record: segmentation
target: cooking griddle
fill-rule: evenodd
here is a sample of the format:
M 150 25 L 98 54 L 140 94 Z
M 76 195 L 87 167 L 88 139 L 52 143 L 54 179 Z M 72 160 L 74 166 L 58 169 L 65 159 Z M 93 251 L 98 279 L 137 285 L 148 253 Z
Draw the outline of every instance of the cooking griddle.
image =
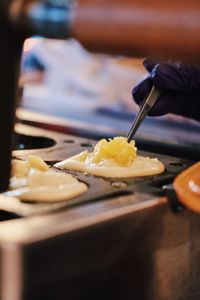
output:
M 8 201 L 4 200 L 0 201 L 0 208 L 4 218 L 6 218 L 5 213 L 10 214 L 10 218 L 21 217 L 27 217 L 33 215 L 38 215 L 50 213 L 66 209 L 74 206 L 81 205 L 89 202 L 104 201 L 109 198 L 138 194 L 150 194 L 154 196 L 160 196 L 164 195 L 163 186 L 171 183 L 176 175 L 192 164 L 193 162 L 185 159 L 147 152 L 141 151 L 137 151 L 143 156 L 156 157 L 165 164 L 165 171 L 161 174 L 152 176 L 132 178 L 127 179 L 121 178 L 106 178 L 98 177 L 84 173 L 75 171 L 59 170 L 53 167 L 55 163 L 74 155 L 86 149 L 90 151 L 97 142 L 90 139 L 80 138 L 75 136 L 57 133 L 25 125 L 17 124 L 15 130 L 15 148 L 18 149 L 13 151 L 13 157 L 17 159 L 24 160 L 31 154 L 37 155 L 47 162 L 55 172 L 62 172 L 71 174 L 81 181 L 87 184 L 88 188 L 87 192 L 77 197 L 66 201 L 46 203 L 37 203 L 21 201 L 8 206 Z M 140 202 L 142 198 L 138 196 L 136 202 Z M 6 217 L 9 219 L 9 215 Z
M 159 197 L 164 194 L 163 186 L 171 183 L 176 175 L 194 162 L 183 159 L 146 152 L 139 151 L 140 154 L 159 158 L 165 165 L 166 169 L 163 174 L 141 178 L 119 179 L 97 177 L 76 172 L 69 172 L 84 182 L 88 185 L 88 192 L 70 200 L 56 203 L 28 203 L 0 197 L 0 220 L 6 222 L 0 222 L 0 299 L 4 300 L 67 299 L 71 300 L 88 299 L 94 299 L 127 300 L 131 299 L 178 300 L 195 300 L 200 298 L 199 283 L 200 260 L 199 256 L 200 246 L 198 241 L 200 224 L 199 216 L 186 209 L 175 215 L 169 208 L 166 197 Z M 55 163 L 86 149 L 91 150 L 97 141 L 18 124 L 15 129 L 16 133 L 15 140 L 16 148 L 13 152 L 13 157 L 23 160 L 30 154 L 38 155 L 46 161 L 52 168 Z M 60 170 L 55 169 L 56 172 L 68 172 Z

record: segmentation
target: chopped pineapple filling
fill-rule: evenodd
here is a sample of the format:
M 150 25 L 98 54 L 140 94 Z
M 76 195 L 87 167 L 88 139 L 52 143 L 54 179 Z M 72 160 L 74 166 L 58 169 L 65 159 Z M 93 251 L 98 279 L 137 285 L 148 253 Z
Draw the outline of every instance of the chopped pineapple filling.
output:
M 104 139 L 100 140 L 96 145 L 92 154 L 92 158 L 91 159 L 93 163 L 99 163 L 104 160 L 108 159 L 112 159 L 115 162 L 120 165 L 127 165 L 133 161 L 136 158 L 137 154 L 137 149 L 135 146 L 135 141 L 131 141 L 130 144 L 125 137 L 116 137 L 107 141 L 108 140 Z
M 27 177 L 31 169 L 34 169 L 42 171 L 48 171 L 49 167 L 48 166 L 40 157 L 33 155 L 29 155 L 27 161 L 13 160 L 12 161 L 12 176 L 21 177 Z
M 88 151 L 86 150 L 84 151 L 79 154 L 78 153 L 78 157 L 79 161 L 84 162 L 88 157 Z
M 49 167 L 48 166 L 40 157 L 33 155 L 29 155 L 28 158 L 28 164 L 29 164 L 31 168 L 37 169 L 41 171 L 48 171 Z
M 100 140 L 96 145 L 93 152 L 84 151 L 74 156 L 68 158 L 63 161 L 59 162 L 54 165 L 56 168 L 70 170 L 85 172 L 96 176 L 112 178 L 125 178 L 146 176 L 155 175 L 160 173 L 164 171 L 164 165 L 156 158 L 143 157 L 137 154 L 137 149 L 133 140 L 129 143 L 125 137 L 117 137 L 108 140 L 104 139 Z

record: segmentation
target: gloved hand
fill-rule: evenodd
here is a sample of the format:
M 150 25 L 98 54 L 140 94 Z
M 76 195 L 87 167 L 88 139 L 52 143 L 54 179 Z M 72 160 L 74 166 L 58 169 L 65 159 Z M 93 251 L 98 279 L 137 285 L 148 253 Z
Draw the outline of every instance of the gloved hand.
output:
M 149 72 L 149 76 L 135 87 L 132 92 L 133 97 L 137 104 L 141 104 L 146 96 L 150 92 L 152 85 L 153 85 L 159 89 L 161 93 L 156 103 L 148 115 L 155 116 L 160 116 L 168 113 L 172 113 L 195 119 L 196 120 L 200 121 L 200 66 L 194 65 L 185 65 L 177 63 L 156 63 L 150 60 L 145 60 L 144 65 L 148 72 Z

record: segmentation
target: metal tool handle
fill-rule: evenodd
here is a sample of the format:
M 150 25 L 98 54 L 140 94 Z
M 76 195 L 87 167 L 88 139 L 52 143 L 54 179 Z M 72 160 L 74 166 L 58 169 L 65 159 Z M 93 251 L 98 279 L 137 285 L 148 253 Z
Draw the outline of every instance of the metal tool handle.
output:
M 139 127 L 143 121 L 145 117 L 149 112 L 157 100 L 160 94 L 160 91 L 153 86 L 150 92 L 147 97 L 144 101 L 132 125 L 130 130 L 127 135 L 127 139 L 129 143 L 131 139 L 132 139 L 136 132 Z

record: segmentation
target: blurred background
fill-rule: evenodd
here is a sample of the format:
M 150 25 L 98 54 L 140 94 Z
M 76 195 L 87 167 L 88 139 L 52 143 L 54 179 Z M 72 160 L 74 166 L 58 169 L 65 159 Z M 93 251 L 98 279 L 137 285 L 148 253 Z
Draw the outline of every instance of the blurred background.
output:
M 70 39 L 66 41 L 46 39 L 44 38 L 33 38 L 26 40 L 24 47 L 24 54 L 22 64 L 22 74 L 20 82 L 24 87 L 23 106 L 39 110 L 64 117 L 69 114 L 69 109 L 73 114 L 96 113 L 99 108 L 109 108 L 118 111 L 130 112 L 135 112 L 137 108 L 131 97 L 131 91 L 133 87 L 145 74 L 141 59 L 130 59 L 123 57 L 112 56 L 88 53 L 75 39 Z M 50 101 L 51 105 L 47 105 L 46 101 Z M 34 98 L 34 101 L 29 100 Z
M 138 109 L 138 107 L 133 100 L 131 94 L 133 87 L 147 76 L 145 68 L 143 66 L 143 58 L 132 58 L 102 54 L 93 54 L 84 49 L 78 41 L 74 39 L 62 40 L 55 40 L 38 37 L 30 38 L 25 41 L 21 69 L 20 85 L 23 91 L 20 103 L 21 108 L 26 109 L 49 116 L 59 117 L 63 127 L 67 127 L 74 133 L 92 137 L 97 139 L 103 137 L 109 137 L 117 135 L 126 135 Z M 190 154 L 199 152 L 200 146 L 199 135 L 200 125 L 193 120 L 169 114 L 163 117 L 147 117 L 136 135 L 136 139 L 138 143 L 144 149 L 146 144 L 151 151 L 151 144 L 153 150 L 164 151 L 172 146 L 174 147 L 174 155 L 180 155 L 182 151 L 184 157 L 190 148 Z

